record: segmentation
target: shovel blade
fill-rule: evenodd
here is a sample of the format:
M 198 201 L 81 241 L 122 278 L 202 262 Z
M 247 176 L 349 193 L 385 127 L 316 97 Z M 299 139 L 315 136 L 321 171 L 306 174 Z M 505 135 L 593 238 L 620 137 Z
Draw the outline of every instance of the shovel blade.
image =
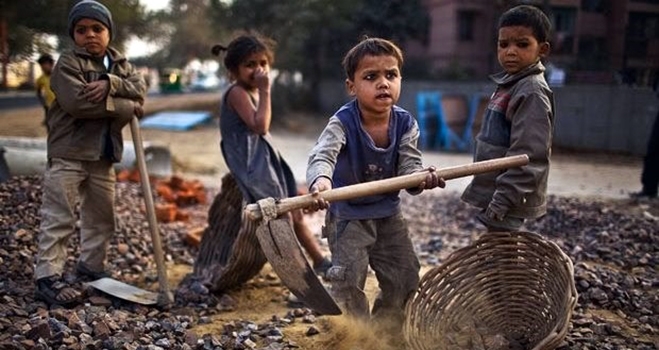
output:
M 97 280 L 86 283 L 87 285 L 113 296 L 125 300 L 144 305 L 154 305 L 158 303 L 158 294 L 153 292 L 147 291 L 125 283 L 111 278 L 102 278 Z
M 323 286 L 304 255 L 290 223 L 287 219 L 275 219 L 261 224 L 256 230 L 256 234 L 264 254 L 284 285 L 301 301 L 308 307 L 319 314 L 328 315 L 340 315 L 341 311 L 339 307 Z

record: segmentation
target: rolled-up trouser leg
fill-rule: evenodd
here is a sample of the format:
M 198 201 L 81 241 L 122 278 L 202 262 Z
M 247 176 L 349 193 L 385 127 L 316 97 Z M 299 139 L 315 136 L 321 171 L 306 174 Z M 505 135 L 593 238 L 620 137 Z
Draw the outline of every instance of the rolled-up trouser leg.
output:
M 351 221 L 344 220 L 338 221 L 332 219 L 330 213 L 328 213 L 325 230 L 332 256 L 332 266 L 326 274 L 326 279 L 330 284 L 330 292 L 346 314 L 359 318 L 368 319 L 369 315 L 369 303 L 364 288 L 369 264 L 368 251 L 369 247 L 374 243 L 375 239 L 373 230 L 362 222 L 357 220 Z
M 85 162 L 85 167 L 88 173 L 88 177 L 81 186 L 81 245 L 80 262 L 93 271 L 100 272 L 104 270 L 107 251 L 109 243 L 115 232 L 114 200 L 115 196 L 115 172 L 111 162 L 106 160 Z
M 75 221 L 74 210 L 78 199 L 79 187 L 82 181 L 87 177 L 80 161 L 55 158 L 48 160 L 48 168 L 44 175 L 41 214 L 41 220 L 35 271 L 35 280 L 54 275 L 61 275 L 67 258 L 67 250 L 69 238 L 75 231 Z
M 487 217 L 485 213 L 486 209 L 482 209 L 477 215 L 477 219 L 485 226 L 488 232 L 514 232 L 519 230 L 525 222 L 525 219 L 521 218 L 514 217 L 507 215 L 500 221 L 495 220 Z

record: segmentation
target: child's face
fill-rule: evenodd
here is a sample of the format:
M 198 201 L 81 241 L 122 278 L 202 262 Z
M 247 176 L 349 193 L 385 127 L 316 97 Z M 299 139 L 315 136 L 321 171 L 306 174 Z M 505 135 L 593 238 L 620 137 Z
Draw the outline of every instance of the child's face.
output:
M 539 43 L 534 36 L 531 28 L 524 26 L 507 26 L 499 29 L 498 44 L 498 52 L 497 56 L 500 64 L 507 73 L 514 74 L 537 62 L 542 58 L 546 56 L 549 50 L 549 42 Z
M 101 22 L 88 18 L 83 18 L 76 23 L 74 29 L 74 41 L 77 46 L 84 47 L 89 54 L 93 56 L 100 57 L 104 55 L 110 41 L 110 33 L 107 27 L 104 26 Z
M 394 56 L 384 55 L 377 56 L 367 55 L 359 63 L 354 75 L 354 80 L 346 79 L 346 86 L 350 95 L 356 97 L 363 112 L 375 115 L 389 115 L 393 106 L 399 100 L 402 79 L 398 61 Z
M 255 77 L 257 72 L 268 74 L 269 73 L 270 67 L 269 60 L 265 52 L 258 52 L 250 55 L 239 65 L 236 80 L 240 84 L 251 89 L 257 88 Z
M 45 62 L 40 65 L 40 67 L 41 69 L 44 74 L 49 75 L 51 74 L 53 67 L 53 63 L 49 62 Z

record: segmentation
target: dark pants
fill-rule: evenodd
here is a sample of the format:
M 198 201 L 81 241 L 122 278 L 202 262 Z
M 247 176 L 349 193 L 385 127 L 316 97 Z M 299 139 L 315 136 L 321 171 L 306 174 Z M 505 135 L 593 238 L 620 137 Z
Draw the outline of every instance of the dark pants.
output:
M 43 106 L 44 110 L 44 117 L 42 123 L 42 124 L 46 129 L 47 133 L 49 131 L 48 122 L 48 108 L 47 106 Z
M 656 196 L 658 192 L 659 182 L 659 112 L 655 119 L 647 146 L 647 150 L 644 159 L 643 171 L 642 173 L 641 182 L 643 186 L 642 193 L 652 196 Z

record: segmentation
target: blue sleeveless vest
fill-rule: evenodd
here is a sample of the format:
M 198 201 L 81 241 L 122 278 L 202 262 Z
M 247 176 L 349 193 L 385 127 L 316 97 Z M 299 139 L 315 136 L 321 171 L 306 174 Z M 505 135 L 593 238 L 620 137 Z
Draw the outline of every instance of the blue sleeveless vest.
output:
M 376 147 L 369 134 L 363 129 L 357 100 L 353 100 L 342 107 L 335 115 L 341 121 L 346 133 L 346 143 L 338 156 L 332 180 L 334 188 L 393 177 L 397 175 L 398 163 L 398 152 L 400 141 L 403 135 L 412 128 L 414 121 L 413 117 L 405 110 L 397 106 L 393 107 L 389 125 L 389 138 L 390 142 L 387 148 L 380 148 Z M 396 214 L 399 210 L 399 191 L 365 197 L 353 200 L 333 202 L 330 206 L 330 210 L 338 219 L 374 219 L 386 217 Z

